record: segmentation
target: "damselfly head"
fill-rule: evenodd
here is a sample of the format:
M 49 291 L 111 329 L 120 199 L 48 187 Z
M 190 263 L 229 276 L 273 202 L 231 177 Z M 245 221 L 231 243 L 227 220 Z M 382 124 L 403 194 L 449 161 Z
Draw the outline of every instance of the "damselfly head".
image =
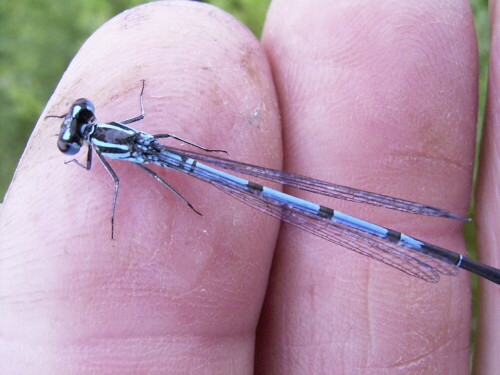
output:
M 94 114 L 95 108 L 93 104 L 90 100 L 82 98 L 74 102 L 69 112 L 65 115 L 59 136 L 58 145 L 59 150 L 65 154 L 72 155 L 78 153 L 83 143 L 84 135 L 82 131 L 88 124 L 92 124 L 95 120 L 95 116 Z

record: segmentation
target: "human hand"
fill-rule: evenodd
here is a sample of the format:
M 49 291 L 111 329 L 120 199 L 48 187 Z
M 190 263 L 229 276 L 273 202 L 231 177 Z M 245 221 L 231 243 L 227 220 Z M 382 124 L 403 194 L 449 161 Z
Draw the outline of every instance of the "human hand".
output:
M 31 140 L 2 208 L 2 281 L 3 363 L 8 373 L 130 373 L 251 373 L 255 363 L 255 373 L 468 373 L 470 293 L 467 273 L 430 285 L 283 224 L 278 237 L 278 222 L 187 176 L 170 171 L 157 170 L 205 215 L 197 217 L 159 184 L 127 163 L 111 162 L 121 179 L 115 227 L 116 240 L 111 242 L 109 222 L 113 183 L 97 161 L 90 172 L 64 164 L 53 135 L 60 125 L 44 116 L 64 113 L 73 100 L 83 96 L 94 100 L 100 121 L 119 120 L 137 115 L 140 80 L 146 79 L 146 118 L 135 127 L 153 133 L 171 132 L 211 148 L 226 148 L 231 158 L 273 168 L 283 168 L 324 180 L 440 206 L 463 215 L 468 205 L 474 148 L 477 67 L 472 19 L 466 1 L 430 9 L 428 4 L 382 4 L 368 0 L 355 4 L 274 1 L 267 20 L 261 47 L 244 27 L 211 6 L 187 2 L 153 3 L 128 11 L 107 23 L 89 39 L 65 73 Z M 327 200 L 326 204 L 457 251 L 464 251 L 459 222 L 419 217 Z M 494 285 L 485 283 L 483 291 L 490 307 L 482 322 L 494 331 Z M 477 357 L 488 362 L 491 337 Z M 479 225 L 494 222 L 480 210 Z M 483 206 L 487 214 L 494 215 L 494 206 Z

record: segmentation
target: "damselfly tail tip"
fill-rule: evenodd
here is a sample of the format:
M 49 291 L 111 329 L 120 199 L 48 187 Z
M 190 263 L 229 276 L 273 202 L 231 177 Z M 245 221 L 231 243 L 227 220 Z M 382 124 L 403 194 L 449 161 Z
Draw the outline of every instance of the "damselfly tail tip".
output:
M 459 267 L 475 274 L 481 277 L 491 281 L 496 284 L 500 286 L 500 269 L 491 266 L 480 262 L 476 260 L 463 256 L 461 260 L 459 265 L 456 265 Z

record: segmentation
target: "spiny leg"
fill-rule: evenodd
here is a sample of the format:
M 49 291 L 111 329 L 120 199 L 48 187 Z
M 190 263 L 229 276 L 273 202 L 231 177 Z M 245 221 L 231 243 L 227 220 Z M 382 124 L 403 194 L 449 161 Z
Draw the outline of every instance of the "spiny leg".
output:
M 141 80 L 142 82 L 142 87 L 140 95 L 140 100 L 141 114 L 138 116 L 122 121 L 119 121 L 123 124 L 128 124 L 142 120 L 145 116 L 145 114 L 143 102 L 143 95 L 145 84 L 145 80 Z
M 227 156 L 227 151 L 218 149 L 209 149 L 192 142 L 189 141 L 185 139 L 172 134 L 164 133 L 160 133 L 162 134 L 155 134 L 152 136 L 156 139 L 161 138 L 172 138 L 190 145 L 200 149 L 206 152 L 221 152 L 226 154 Z
M 173 138 L 175 139 L 193 146 L 207 152 L 221 152 L 227 154 L 227 151 L 218 149 L 209 149 L 172 134 L 164 133 L 158 134 L 152 136 L 156 139 L 161 138 Z M 142 120 L 145 116 L 145 112 L 143 102 L 143 96 L 145 85 L 145 80 L 141 80 L 142 82 L 142 87 L 140 95 L 140 101 L 141 113 L 140 115 L 126 120 L 119 121 L 124 124 L 128 124 Z
M 81 164 L 78 160 L 74 158 L 68 161 L 65 161 L 65 165 L 66 164 L 74 163 L 83 168 L 87 170 L 89 170 L 91 169 L 92 159 L 92 146 L 89 142 L 88 147 L 87 158 L 86 165 Z
M 115 184 L 115 189 L 112 204 L 112 209 L 111 224 L 112 228 L 111 235 L 111 239 L 114 239 L 114 223 L 115 211 L 117 199 L 119 188 L 119 179 L 117 175 L 109 164 L 99 151 L 96 149 L 96 153 L 100 159 L 106 169 L 112 178 Z
M 166 187 L 173 193 L 181 200 L 186 204 L 196 213 L 201 216 L 202 216 L 202 214 L 194 208 L 190 202 L 186 199 L 178 192 L 164 180 L 160 177 L 152 170 L 139 163 L 134 163 L 135 165 L 149 174 Z

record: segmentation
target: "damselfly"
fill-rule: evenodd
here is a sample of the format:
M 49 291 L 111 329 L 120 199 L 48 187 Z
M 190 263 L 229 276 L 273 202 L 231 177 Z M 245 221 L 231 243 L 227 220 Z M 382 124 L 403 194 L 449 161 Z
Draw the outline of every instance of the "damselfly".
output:
M 466 220 L 446 210 L 405 200 L 334 184 L 299 175 L 252 165 L 220 157 L 168 147 L 158 142 L 160 138 L 173 138 L 208 152 L 226 152 L 222 150 L 208 149 L 171 134 L 149 134 L 132 128 L 129 124 L 142 120 L 145 115 L 143 102 L 144 80 L 140 96 L 141 115 L 119 122 L 100 123 L 96 121 L 94 104 L 89 100 L 81 98 L 74 102 L 64 118 L 58 141 L 59 150 L 68 155 L 76 155 L 85 143 L 88 147 L 87 160 L 85 166 L 74 159 L 70 160 L 90 171 L 93 149 L 115 182 L 111 219 L 111 237 L 114 238 L 114 221 L 119 183 L 118 177 L 105 157 L 129 161 L 156 179 L 190 207 L 194 212 L 199 213 L 187 200 L 155 172 L 144 165 L 150 163 L 182 172 L 203 180 L 256 209 L 329 241 L 379 261 L 425 281 L 438 282 L 441 275 L 455 275 L 459 267 L 500 284 L 500 270 L 454 252 L 387 228 L 278 191 L 219 170 L 208 165 L 264 179 L 326 196 L 393 209 L 410 213 L 462 220 Z

